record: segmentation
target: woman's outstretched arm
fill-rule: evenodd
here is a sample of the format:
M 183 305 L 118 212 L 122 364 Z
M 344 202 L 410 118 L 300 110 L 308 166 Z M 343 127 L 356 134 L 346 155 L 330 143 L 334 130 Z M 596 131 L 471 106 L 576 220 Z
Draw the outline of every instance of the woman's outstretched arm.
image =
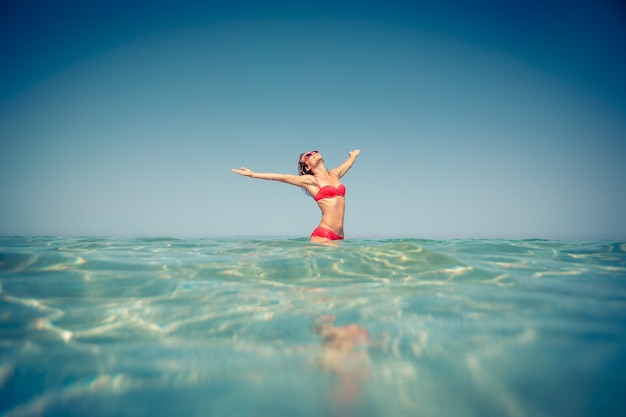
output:
M 349 157 L 338 167 L 330 171 L 336 172 L 339 178 L 340 178 L 351 168 L 359 154 L 360 154 L 360 150 L 357 149 L 350 152 L 349 153 Z
M 243 167 L 240 169 L 231 169 L 231 171 L 247 177 L 268 180 L 283 182 L 293 185 L 301 187 L 305 187 L 313 182 L 308 176 L 301 176 L 290 174 L 271 173 L 265 172 L 255 172 L 247 168 Z

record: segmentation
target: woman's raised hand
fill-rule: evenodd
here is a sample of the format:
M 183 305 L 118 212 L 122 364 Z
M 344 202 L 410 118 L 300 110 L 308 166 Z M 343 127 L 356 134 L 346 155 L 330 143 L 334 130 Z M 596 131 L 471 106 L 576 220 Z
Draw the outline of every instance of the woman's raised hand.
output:
M 245 176 L 251 177 L 253 173 L 253 171 L 247 168 L 243 167 L 240 168 L 242 169 L 231 169 L 231 171 L 239 174 Z

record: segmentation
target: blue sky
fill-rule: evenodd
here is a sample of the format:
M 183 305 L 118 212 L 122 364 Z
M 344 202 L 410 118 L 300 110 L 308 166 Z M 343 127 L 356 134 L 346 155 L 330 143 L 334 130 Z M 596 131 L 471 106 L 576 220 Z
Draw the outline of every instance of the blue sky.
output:
M 241 177 L 229 171 L 244 166 L 257 171 L 295 172 L 299 153 L 318 148 L 330 168 L 342 162 L 352 149 L 361 148 L 361 157 L 343 180 L 347 188 L 346 238 L 483 238 L 609 239 L 626 237 L 626 81 L 626 7 L 613 0 L 520 2 L 480 1 L 407 2 L 179 1 L 31 1 L 3 2 L 0 8 L 0 164 L 0 235 L 48 235 L 218 237 L 308 236 L 320 219 L 319 208 L 296 187 Z

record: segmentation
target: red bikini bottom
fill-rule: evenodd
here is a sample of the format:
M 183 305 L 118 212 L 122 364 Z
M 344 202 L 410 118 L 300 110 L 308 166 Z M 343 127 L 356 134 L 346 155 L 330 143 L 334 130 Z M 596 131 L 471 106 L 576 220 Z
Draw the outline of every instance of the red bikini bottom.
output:
M 312 232 L 311 237 L 319 237 L 326 238 L 330 240 L 342 240 L 345 238 L 336 234 L 330 230 L 324 228 L 318 227 Z

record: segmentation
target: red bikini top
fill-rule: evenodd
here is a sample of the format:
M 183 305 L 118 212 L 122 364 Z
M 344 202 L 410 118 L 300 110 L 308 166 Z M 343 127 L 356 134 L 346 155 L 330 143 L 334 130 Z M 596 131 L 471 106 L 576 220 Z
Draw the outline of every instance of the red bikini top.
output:
M 320 188 L 318 192 L 314 197 L 314 200 L 317 201 L 327 198 L 333 198 L 338 196 L 345 197 L 346 189 L 344 185 L 340 184 L 337 188 L 331 185 L 327 185 Z M 333 172 L 331 173 L 337 175 Z M 317 178 L 316 181 L 317 183 Z M 319 187 L 319 182 L 318 185 Z

